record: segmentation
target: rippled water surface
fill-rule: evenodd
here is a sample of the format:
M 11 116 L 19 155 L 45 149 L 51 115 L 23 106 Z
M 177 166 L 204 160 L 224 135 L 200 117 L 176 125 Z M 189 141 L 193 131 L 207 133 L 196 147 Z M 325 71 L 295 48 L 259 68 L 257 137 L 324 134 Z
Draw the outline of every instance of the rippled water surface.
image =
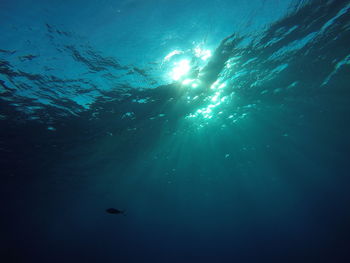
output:
M 0 2 L 0 149 L 2 214 L 0 260 L 4 262 L 292 262 L 349 262 L 350 206 L 349 182 L 350 130 L 350 2 L 333 0 L 296 1 L 256 0 L 171 1 L 167 0 L 39 1 L 17 0 Z M 109 208 L 115 208 L 125 213 L 110 214 L 105 211 Z

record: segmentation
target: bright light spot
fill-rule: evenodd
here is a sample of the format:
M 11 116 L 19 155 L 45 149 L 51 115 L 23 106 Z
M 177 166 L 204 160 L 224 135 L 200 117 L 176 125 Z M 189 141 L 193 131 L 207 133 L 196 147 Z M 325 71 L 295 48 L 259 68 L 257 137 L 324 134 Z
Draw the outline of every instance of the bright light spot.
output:
M 218 86 L 219 81 L 218 80 L 216 81 L 211 85 L 210 89 L 212 89 L 212 90 L 216 89 L 217 84 Z
M 222 88 L 226 87 L 226 83 L 222 83 L 218 88 L 219 89 L 224 89 Z
M 177 81 L 178 80 L 189 72 L 191 68 L 190 65 L 190 61 L 186 59 L 184 59 L 178 62 L 175 62 L 174 65 L 175 66 L 171 72 L 170 75 L 171 76 L 173 80 Z
M 187 85 L 191 84 L 191 87 L 194 88 L 198 87 L 199 83 L 198 85 L 198 80 L 196 79 L 186 79 L 182 81 L 182 85 Z
M 207 108 L 203 111 L 201 112 L 203 113 L 207 113 L 208 114 L 212 112 L 211 108 L 207 107 L 209 108 Z
M 237 56 L 236 57 L 230 58 L 226 63 L 226 68 L 228 68 L 228 69 L 234 66 L 238 63 L 237 60 L 241 57 Z
M 195 56 L 200 58 L 205 61 L 206 60 L 210 57 L 212 56 L 211 51 L 209 50 L 204 50 L 199 47 L 196 47 L 194 51 L 195 51 Z
M 212 102 L 216 102 L 217 101 L 220 94 L 219 92 L 216 92 L 214 96 L 213 96 L 211 100 Z
M 198 116 L 194 114 L 190 114 L 186 117 L 193 118 L 197 117 Z
M 168 61 L 174 56 L 179 54 L 183 54 L 184 52 L 179 50 L 175 50 L 171 52 L 166 56 L 165 55 L 164 61 Z
M 195 80 L 193 79 L 186 79 L 183 81 L 182 82 L 183 85 L 187 85 L 193 82 Z

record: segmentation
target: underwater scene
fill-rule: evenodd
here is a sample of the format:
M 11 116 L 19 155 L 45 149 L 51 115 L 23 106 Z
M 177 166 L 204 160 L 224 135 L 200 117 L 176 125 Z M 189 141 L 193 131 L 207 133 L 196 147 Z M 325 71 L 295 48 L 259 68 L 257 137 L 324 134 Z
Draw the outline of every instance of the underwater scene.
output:
M 1 199 L 0 240 L 0 263 L 54 262 L 189 263 L 258 263 L 315 262 L 350 263 L 350 0 L 73 0 L 0 0 L 0 195 Z

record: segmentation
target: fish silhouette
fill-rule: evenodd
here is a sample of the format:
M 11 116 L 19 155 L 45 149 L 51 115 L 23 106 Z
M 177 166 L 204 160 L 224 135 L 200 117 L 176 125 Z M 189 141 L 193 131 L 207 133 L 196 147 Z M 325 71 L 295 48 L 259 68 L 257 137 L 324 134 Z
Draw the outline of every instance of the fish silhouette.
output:
M 112 214 L 124 214 L 125 216 L 125 212 L 124 210 L 120 210 L 115 208 L 110 208 L 106 209 L 106 212 Z

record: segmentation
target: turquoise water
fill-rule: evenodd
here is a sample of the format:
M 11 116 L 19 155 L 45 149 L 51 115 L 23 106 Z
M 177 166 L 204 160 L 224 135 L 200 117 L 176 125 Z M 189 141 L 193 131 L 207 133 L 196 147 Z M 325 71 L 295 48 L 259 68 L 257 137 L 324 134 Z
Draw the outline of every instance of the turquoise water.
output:
M 1 2 L 0 75 L 0 146 L 2 217 L 0 258 L 5 262 L 349 262 L 350 204 L 348 169 L 350 96 L 348 87 L 350 78 L 350 36 L 349 1 L 221 1 L 142 1 L 136 0 L 114 1 L 35 2 L 23 1 Z M 110 207 L 125 211 L 125 214 L 110 214 L 105 211 Z

